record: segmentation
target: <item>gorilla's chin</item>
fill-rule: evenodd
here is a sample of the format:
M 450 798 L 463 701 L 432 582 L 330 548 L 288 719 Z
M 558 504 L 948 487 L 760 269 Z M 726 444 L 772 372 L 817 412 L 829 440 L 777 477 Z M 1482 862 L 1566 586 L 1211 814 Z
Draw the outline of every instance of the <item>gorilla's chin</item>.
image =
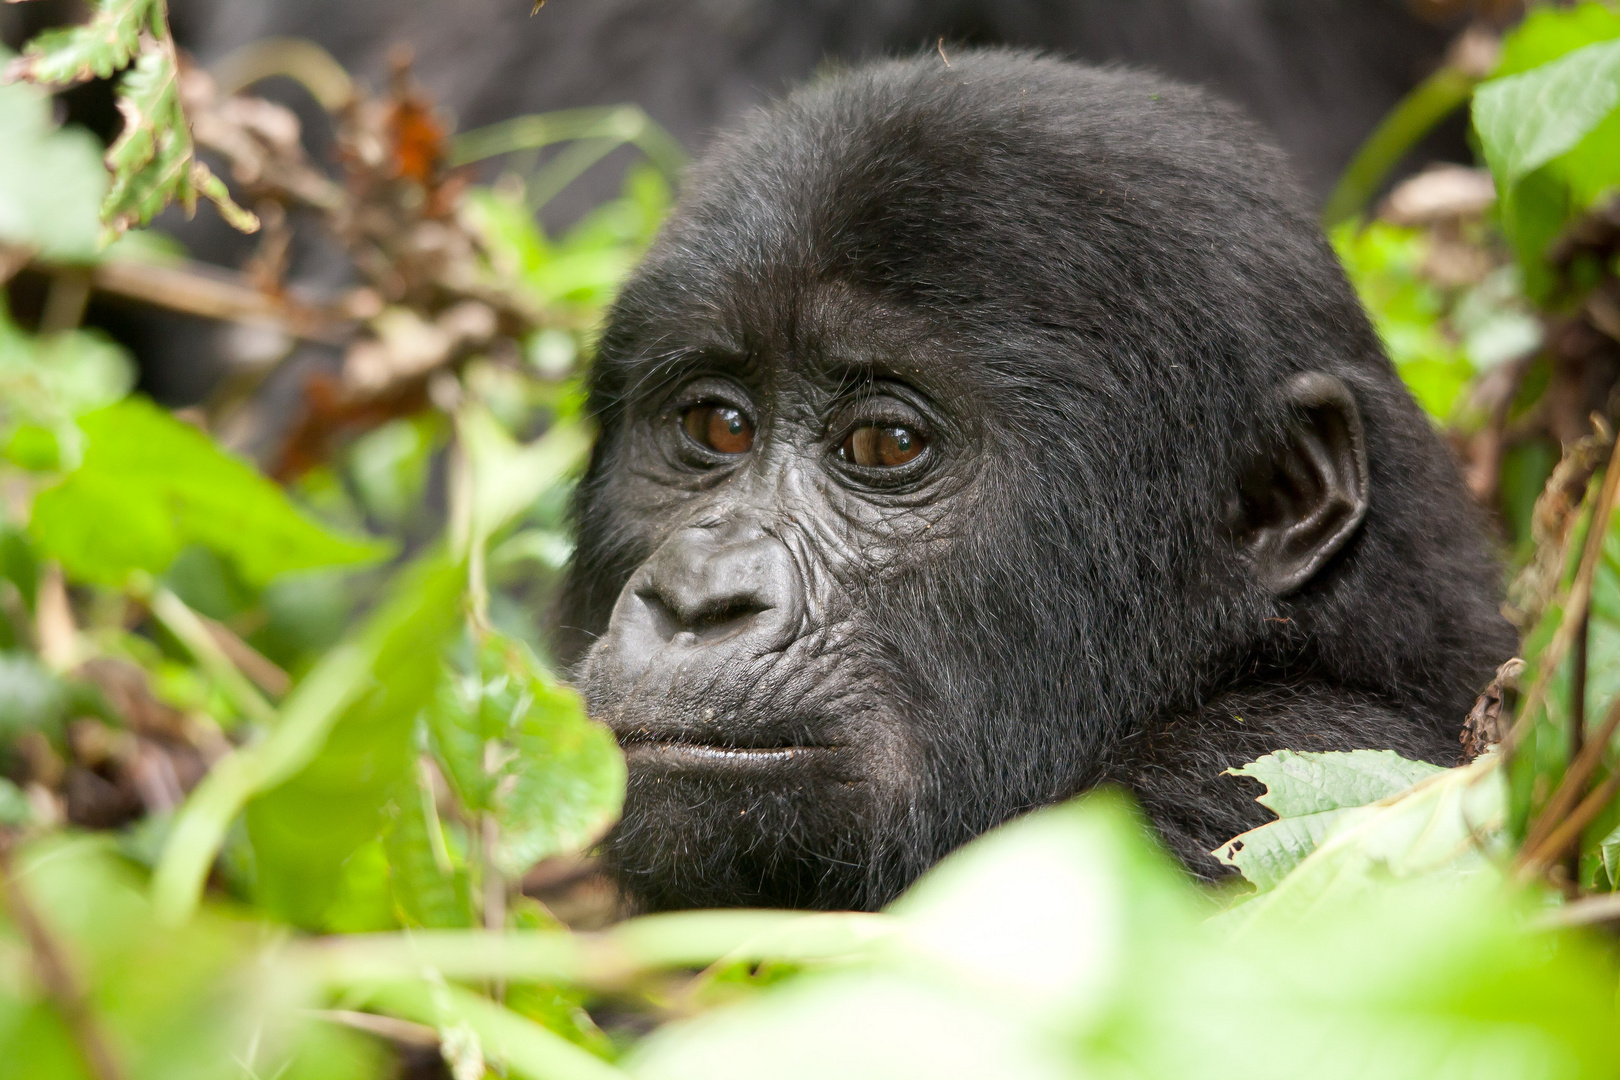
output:
M 868 774 L 859 766 L 864 754 L 854 747 L 792 747 L 765 749 L 644 741 L 626 745 L 629 779 L 623 818 L 604 844 L 607 863 L 633 906 L 642 911 L 697 907 L 762 906 L 834 909 L 879 907 L 895 892 L 889 869 L 907 845 L 902 836 L 908 801 L 890 776 Z

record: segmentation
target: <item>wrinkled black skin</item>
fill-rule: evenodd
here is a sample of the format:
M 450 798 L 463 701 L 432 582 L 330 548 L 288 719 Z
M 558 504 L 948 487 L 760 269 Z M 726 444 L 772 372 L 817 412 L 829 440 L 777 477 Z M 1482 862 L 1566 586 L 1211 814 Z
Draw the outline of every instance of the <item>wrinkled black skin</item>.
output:
M 1218 774 L 1270 750 L 1375 747 L 1451 764 L 1469 703 L 1514 643 L 1496 608 L 1496 569 L 1447 451 L 1400 383 L 1281 160 L 1250 124 L 1206 94 L 1148 77 L 994 51 L 887 63 L 820 80 L 725 136 L 695 170 L 677 212 L 610 314 L 589 394 L 602 433 L 577 500 L 579 543 L 560 611 L 559 651 L 574 657 L 592 712 L 618 730 L 633 766 L 625 817 L 606 847 L 623 887 L 643 910 L 731 904 L 873 909 L 955 846 L 1015 815 L 1106 782 L 1132 790 L 1168 845 L 1196 874 L 1219 874 L 1209 849 L 1268 818 L 1248 783 Z M 1312 422 L 1287 389 L 1304 376 L 1346 389 L 1365 472 L 1359 510 L 1281 585 L 1255 538 L 1284 497 L 1265 494 Z M 835 450 L 853 421 L 868 417 L 920 426 L 930 443 L 898 485 L 844 466 Z M 754 449 L 732 460 L 703 455 L 679 431 L 681 406 L 716 393 L 753 417 Z M 765 766 L 679 767 L 670 742 L 739 747 L 818 746 Z

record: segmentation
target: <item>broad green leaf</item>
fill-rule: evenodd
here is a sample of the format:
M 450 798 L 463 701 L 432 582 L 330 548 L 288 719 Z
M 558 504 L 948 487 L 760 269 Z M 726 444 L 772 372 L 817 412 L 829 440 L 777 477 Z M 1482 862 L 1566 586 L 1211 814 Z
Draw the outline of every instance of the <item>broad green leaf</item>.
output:
M 1256 800 L 1283 819 L 1365 805 L 1404 791 L 1421 780 L 1443 771 L 1442 767 L 1425 762 L 1408 760 L 1389 750 L 1357 750 L 1346 752 L 1297 752 L 1281 749 L 1240 768 L 1226 770 L 1228 775 L 1249 777 L 1265 784 L 1268 790 Z
M 1537 168 L 1572 149 L 1620 104 L 1620 40 L 1587 45 L 1530 71 L 1486 82 L 1475 93 L 1472 117 L 1489 165 L 1503 192 Z
M 442 654 L 461 622 L 465 567 L 440 557 L 429 557 L 400 575 L 390 588 L 390 598 L 369 619 L 353 644 L 373 659 L 365 669 L 360 696 L 349 699 L 338 714 L 323 712 L 309 737 L 290 741 L 288 766 L 278 768 L 277 786 L 258 785 L 245 813 L 258 871 L 259 903 L 300 926 L 323 927 L 328 907 L 339 897 L 344 863 L 354 852 L 383 832 L 389 801 L 411 775 L 417 754 L 413 734 L 419 710 L 431 699 L 442 677 Z M 295 691 L 314 681 L 314 671 Z
M 902 924 L 887 949 L 894 949 L 897 963 L 927 981 L 950 980 L 1042 1019 L 1063 1023 L 1106 1010 L 1110 1000 L 1135 979 L 1132 967 L 1160 949 L 1171 950 L 1202 914 L 1189 884 L 1150 839 L 1147 826 L 1116 797 L 1098 795 L 1017 820 L 943 860 L 888 910 Z
M 28 85 L 0 83 L 0 242 L 33 249 L 49 260 L 86 261 L 96 257 L 101 225 L 97 211 L 109 183 L 98 143 L 88 131 L 78 127 L 57 128 L 51 123 L 49 96 Z M 10 55 L 0 47 L 0 66 Z
M 1165 866 L 1138 823 L 1089 798 L 1079 805 L 1045 810 L 981 838 L 928 874 L 893 909 L 901 931 L 874 940 L 867 956 L 836 970 L 811 970 L 725 1009 L 666 1026 L 631 1052 L 626 1066 L 642 1080 L 727 1080 L 746 1077 L 1140 1077 L 1146 1080 L 1428 1080 L 1436 1076 L 1513 1080 L 1527 1075 L 1564 1080 L 1610 1076 L 1617 1027 L 1613 966 L 1584 940 L 1527 932 L 1522 908 L 1490 878 L 1383 881 L 1374 890 L 1323 897 L 1314 907 L 1270 907 L 1234 931 L 1229 919 L 1199 923 L 1190 888 Z
M 1590 0 L 1570 7 L 1537 6 L 1503 39 L 1500 59 L 1492 77 L 1498 78 L 1523 73 L 1591 44 L 1620 38 L 1620 11 L 1606 3 Z
M 1285 819 L 1243 834 L 1221 851 L 1234 865 L 1250 846 L 1260 845 L 1263 853 L 1247 860 L 1256 871 L 1256 885 L 1270 890 L 1233 912 L 1240 922 L 1268 911 L 1305 915 L 1323 905 L 1375 891 L 1382 881 L 1435 875 L 1464 877 L 1481 873 L 1495 880 L 1492 858 L 1505 843 L 1506 789 L 1499 755 L 1490 752 L 1467 766 L 1435 771 L 1401 795 L 1371 805 L 1324 812 L 1336 817 L 1320 835 L 1309 837 L 1302 819 Z M 1291 869 L 1281 863 L 1291 855 L 1302 855 Z M 1315 839 L 1313 847 L 1304 852 L 1303 842 Z M 1268 843 L 1268 833 L 1286 839 Z M 1299 846 L 1288 848 L 1285 841 L 1298 841 Z
M 493 861 L 505 876 L 517 877 L 542 858 L 582 847 L 598 837 L 617 817 L 624 797 L 625 763 L 612 733 L 586 717 L 579 695 L 547 678 L 522 643 L 493 634 L 484 640 L 470 669 L 449 675 L 427 715 L 436 755 L 460 802 L 473 815 L 493 815 L 499 833 Z
M 386 552 L 382 544 L 335 536 L 297 509 L 279 488 L 246 464 L 220 451 L 205 435 L 143 399 L 131 398 L 84 416 L 78 423 L 87 441 L 83 463 L 59 484 L 39 494 L 29 528 L 44 555 L 57 559 L 74 579 L 122 587 L 132 570 L 162 574 L 187 545 L 202 543 L 230 561 L 246 582 L 260 588 L 279 573 L 374 560 Z

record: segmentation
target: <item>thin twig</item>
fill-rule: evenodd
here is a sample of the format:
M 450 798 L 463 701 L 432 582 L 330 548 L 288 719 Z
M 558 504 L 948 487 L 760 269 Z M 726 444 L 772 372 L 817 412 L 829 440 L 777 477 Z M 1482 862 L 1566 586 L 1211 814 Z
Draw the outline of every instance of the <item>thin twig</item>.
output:
M 1597 733 L 1587 741 L 1573 761 L 1550 799 L 1527 831 L 1523 849 L 1529 851 L 1538 847 L 1555 825 L 1565 817 L 1585 792 L 1613 735 L 1620 729 L 1620 695 L 1616 695 Z
M 170 591 L 160 586 L 153 586 L 144 597 L 152 613 L 164 627 L 178 639 L 205 670 L 217 680 L 221 688 L 248 718 L 271 727 L 277 722 L 278 714 L 244 675 L 199 616 Z
M 1589 526 L 1576 576 L 1567 598 L 1564 617 L 1541 657 L 1537 677 L 1516 721 L 1503 742 L 1504 752 L 1511 754 L 1533 724 L 1536 711 L 1542 704 L 1550 682 L 1551 673 L 1558 668 L 1570 644 L 1580 619 L 1570 619 L 1570 613 L 1587 611 L 1590 600 L 1592 581 L 1620 482 L 1620 437 L 1616 437 L 1596 506 Z
M 1536 918 L 1535 925 L 1538 929 L 1556 929 L 1601 924 L 1620 920 L 1620 893 L 1610 893 L 1601 895 L 1586 897 L 1545 912 Z
M 208 631 L 224 655 L 266 693 L 277 698 L 284 696 L 290 687 L 291 679 L 287 672 L 255 649 L 223 623 L 199 614 L 198 618 Z
M 1521 875 L 1527 877 L 1535 876 L 1555 861 L 1569 846 L 1577 841 L 1585 827 L 1601 813 L 1620 790 L 1620 770 L 1608 775 L 1603 783 L 1590 793 L 1570 815 L 1561 821 L 1539 848 L 1521 858 Z
M 90 281 L 96 291 L 189 315 L 224 321 L 274 323 L 291 336 L 318 342 L 342 344 L 351 336 L 354 314 L 347 310 L 348 296 L 329 304 L 311 304 L 288 297 L 270 295 L 253 286 L 245 275 L 195 262 L 172 264 L 123 259 L 110 259 L 95 266 Z
M 7 914 L 27 939 L 39 984 L 60 1013 L 93 1080 L 123 1080 L 125 1073 L 89 1008 L 82 989 L 64 953 L 33 907 L 16 876 L 11 859 L 10 840 L 0 836 L 0 877 Z
M 335 1009 L 331 1010 L 309 1010 L 307 1015 L 382 1037 L 404 1045 L 427 1047 L 437 1047 L 440 1041 L 437 1032 L 432 1027 L 397 1018 L 353 1010 Z

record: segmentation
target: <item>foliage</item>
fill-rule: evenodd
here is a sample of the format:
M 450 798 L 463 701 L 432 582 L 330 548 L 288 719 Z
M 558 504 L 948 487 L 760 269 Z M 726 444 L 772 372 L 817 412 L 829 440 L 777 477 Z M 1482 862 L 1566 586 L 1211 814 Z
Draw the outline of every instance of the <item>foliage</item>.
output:
M 18 84 L 0 84 L 0 143 L 9 151 L 0 162 L 0 242 L 30 248 L 54 259 L 85 259 L 96 254 L 100 230 L 97 211 L 108 187 L 105 172 L 96 166 L 100 151 L 90 133 L 73 129 L 51 129 L 48 96 L 32 87 Z M 5 50 L 0 48 L 0 63 L 9 58 Z
M 100 211 L 112 236 L 149 221 L 169 202 L 178 200 L 188 214 L 194 211 L 199 195 L 209 198 L 235 227 L 251 232 L 258 228 L 257 218 L 234 203 L 222 182 L 195 156 L 193 140 L 181 104 L 180 65 L 169 30 L 166 0 L 97 0 L 88 24 L 48 31 L 35 40 L 7 69 L 7 76 L 58 88 L 130 68 L 120 81 L 117 102 L 125 127 L 105 156 L 112 179 Z
M 602 312 L 666 211 L 675 151 L 645 116 L 629 108 L 526 117 L 452 139 L 402 64 L 386 92 L 330 94 L 341 176 L 307 160 L 291 116 L 259 98 L 224 97 L 175 58 L 161 0 L 97 0 L 88 23 L 41 36 L 12 70 L 50 86 L 118 72 L 126 127 L 101 168 L 84 133 L 53 129 L 38 89 L 0 85 L 0 284 L 23 263 L 70 299 L 74 280 L 117 290 L 120 266 L 169 274 L 159 303 L 255 325 L 274 346 L 263 370 L 179 418 L 132 392 L 134 368 L 117 344 L 18 304 L 0 315 L 0 1073 L 21 1078 L 394 1076 L 405 1048 L 436 1049 L 457 1079 L 778 1076 L 984 1077 L 1611 1076 L 1619 1024 L 1612 939 L 1569 927 L 1612 920 L 1620 863 L 1620 539 L 1608 429 L 1575 443 L 1555 471 L 1567 326 L 1596 326 L 1616 268 L 1585 230 L 1613 187 L 1620 17 L 1603 4 L 1538 9 L 1504 41 L 1494 71 L 1432 79 L 1361 159 L 1353 195 L 1447 102 L 1469 99 L 1489 174 L 1397 190 L 1377 221 L 1347 220 L 1331 236 L 1403 378 L 1460 448 L 1523 566 L 1510 609 L 1527 630 L 1522 696 L 1503 675 L 1468 722 L 1480 742 L 1503 744 L 1454 769 L 1384 753 L 1271 753 L 1237 770 L 1279 817 L 1220 850 L 1249 884 L 1218 892 L 1189 884 L 1122 799 L 1106 792 L 1027 816 L 953 854 L 884 913 L 695 912 L 622 920 L 593 888 L 588 852 L 620 810 L 626 776 L 618 747 L 552 671 L 534 618 L 570 553 L 565 506 L 591 440 L 578 378 Z M 140 223 L 167 201 L 229 195 L 192 157 L 197 145 L 219 155 L 266 225 L 249 271 L 208 277 L 137 230 L 110 252 L 95 251 L 95 200 L 109 229 Z M 308 384 L 285 438 L 248 458 L 233 433 L 263 419 L 259 387 L 303 338 L 341 347 L 342 372 Z M 621 193 L 562 235 L 547 235 L 534 213 L 583 170 L 626 144 L 645 154 Z M 313 219 L 351 255 L 357 286 L 324 295 L 283 279 L 292 216 Z M 449 169 L 505 156 L 509 170 L 487 187 Z

